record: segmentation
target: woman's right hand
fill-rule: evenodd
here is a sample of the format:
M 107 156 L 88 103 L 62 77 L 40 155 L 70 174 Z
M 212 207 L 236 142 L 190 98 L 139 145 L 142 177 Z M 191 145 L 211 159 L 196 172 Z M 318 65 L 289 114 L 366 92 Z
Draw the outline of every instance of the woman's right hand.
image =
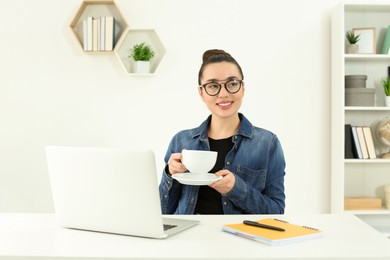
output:
M 187 171 L 187 170 L 183 163 L 182 162 L 182 153 L 172 153 L 169 160 L 168 161 L 168 166 L 169 172 L 171 175 L 177 173 L 183 173 Z

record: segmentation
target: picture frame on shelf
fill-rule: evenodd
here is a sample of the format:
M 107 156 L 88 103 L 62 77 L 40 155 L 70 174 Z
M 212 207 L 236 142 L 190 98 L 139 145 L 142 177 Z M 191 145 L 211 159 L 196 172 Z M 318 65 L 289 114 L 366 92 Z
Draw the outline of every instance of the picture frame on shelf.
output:
M 352 31 L 353 31 L 355 35 L 360 35 L 360 39 L 358 43 L 359 47 L 358 53 L 361 54 L 376 54 L 376 29 L 373 27 L 370 27 L 366 28 L 353 28 Z

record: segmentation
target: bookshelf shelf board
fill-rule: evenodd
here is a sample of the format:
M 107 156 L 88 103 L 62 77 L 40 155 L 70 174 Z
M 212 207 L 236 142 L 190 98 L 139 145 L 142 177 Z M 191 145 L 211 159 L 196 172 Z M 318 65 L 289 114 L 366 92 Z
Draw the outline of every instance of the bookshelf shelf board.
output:
M 390 55 L 386 54 L 345 54 L 345 60 L 348 61 L 375 61 L 386 60 L 390 60 Z
M 386 215 L 390 214 L 390 209 L 382 208 L 383 209 L 373 210 L 345 210 L 344 212 L 348 214 L 361 215 Z
M 390 107 L 382 106 L 370 106 L 366 107 L 356 106 L 348 106 L 344 108 L 346 109 L 344 110 L 349 111 L 390 111 Z
M 78 10 L 70 24 L 70 28 L 79 44 L 81 49 L 83 50 L 83 21 L 89 16 L 95 17 L 110 16 L 114 17 L 115 23 L 114 48 L 116 44 L 122 36 L 124 31 L 127 26 L 127 23 L 124 18 L 117 6 L 114 0 L 84 0 Z M 113 51 L 84 51 L 85 53 L 92 54 L 113 54 Z
M 384 12 L 382 13 L 390 12 L 390 7 L 389 5 L 370 3 L 372 2 L 368 2 L 362 3 L 364 2 L 361 3 L 345 4 L 344 9 L 345 7 L 345 12 L 353 12 L 370 13 L 374 12 L 375 13 L 379 13 Z
M 390 159 L 345 159 L 345 163 L 352 164 L 390 164 Z M 389 172 L 390 174 L 390 171 Z
M 113 51 L 85 51 L 85 53 L 92 55 L 110 55 L 114 53 Z

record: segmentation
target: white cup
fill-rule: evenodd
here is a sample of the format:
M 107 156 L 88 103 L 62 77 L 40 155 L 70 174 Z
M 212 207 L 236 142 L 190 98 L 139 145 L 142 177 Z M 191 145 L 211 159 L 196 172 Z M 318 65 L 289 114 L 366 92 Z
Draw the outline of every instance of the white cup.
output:
M 390 208 L 390 184 L 384 186 L 385 196 L 385 200 L 386 206 L 389 210 Z
M 182 162 L 188 170 L 192 173 L 208 173 L 214 166 L 216 162 L 217 158 L 217 152 L 213 151 L 193 150 L 188 150 L 184 149 L 183 151 L 182 149 Z

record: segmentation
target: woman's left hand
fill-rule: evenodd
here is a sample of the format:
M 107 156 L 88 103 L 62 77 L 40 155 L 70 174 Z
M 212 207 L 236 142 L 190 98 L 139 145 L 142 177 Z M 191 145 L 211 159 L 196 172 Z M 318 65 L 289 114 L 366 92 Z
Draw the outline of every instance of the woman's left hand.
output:
M 210 186 L 219 192 L 223 195 L 226 194 L 231 191 L 235 183 L 235 177 L 233 173 L 228 170 L 224 169 L 215 173 L 216 176 L 220 176 L 224 177 L 222 179 L 211 184 Z

